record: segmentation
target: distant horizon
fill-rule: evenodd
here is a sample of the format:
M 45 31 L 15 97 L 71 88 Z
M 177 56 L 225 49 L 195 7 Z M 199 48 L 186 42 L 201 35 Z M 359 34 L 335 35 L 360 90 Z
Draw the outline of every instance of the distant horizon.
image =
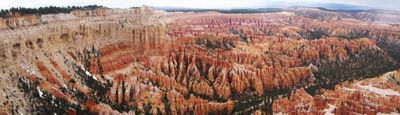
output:
M 318 7 L 325 7 L 323 8 L 332 7 L 345 8 L 350 9 L 354 7 L 354 9 L 360 8 L 365 9 L 374 9 L 393 10 L 400 11 L 400 7 L 397 6 L 400 2 L 395 0 L 387 0 L 383 2 L 379 0 L 288 0 L 284 1 L 274 0 L 249 0 L 245 2 L 238 0 L 217 0 L 219 1 L 211 0 L 201 0 L 203 1 L 195 0 L 191 1 L 169 0 L 123 0 L 119 1 L 111 0 L 106 1 L 94 0 L 79 1 L 77 0 L 60 1 L 58 0 L 14 0 L 12 1 L 0 0 L 0 9 L 8 9 L 14 7 L 36 8 L 50 6 L 64 7 L 69 6 L 78 6 L 95 5 L 99 5 L 111 8 L 128 8 L 133 7 L 148 6 L 160 8 L 176 8 L 199 9 L 239 9 L 241 8 L 246 9 L 269 8 L 285 8 L 295 6 Z
M 223 8 L 207 8 L 189 7 L 183 7 L 165 6 L 155 6 L 144 5 L 140 6 L 136 6 L 128 7 L 126 8 L 143 7 L 150 7 L 164 9 L 193 9 L 216 10 L 224 10 L 241 9 L 255 9 L 272 8 L 282 8 L 299 7 L 303 7 L 318 8 L 318 7 L 322 8 L 326 8 L 327 7 L 319 6 L 315 6 L 299 5 L 295 5 L 284 7 L 275 7 L 271 6 L 267 7 L 241 7 Z M 124 8 L 114 7 L 110 7 L 102 5 L 94 4 L 89 4 L 87 5 L 69 5 L 63 6 L 49 5 L 45 6 L 31 7 L 27 7 L 19 6 L 2 9 L 0 7 L 0 10 L 5 10 L 13 8 L 33 8 L 50 7 L 74 7 L 72 6 L 78 7 L 82 7 L 86 6 L 95 5 L 102 7 L 114 9 L 126 9 Z M 360 8 L 369 9 L 375 9 L 373 8 L 364 7 L 360 6 L 361 7 L 355 7 L 354 9 Z

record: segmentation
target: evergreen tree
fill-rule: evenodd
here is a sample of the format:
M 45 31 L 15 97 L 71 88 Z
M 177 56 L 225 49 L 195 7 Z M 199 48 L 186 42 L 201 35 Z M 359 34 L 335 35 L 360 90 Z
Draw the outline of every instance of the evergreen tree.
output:
M 12 16 L 18 13 L 18 14 L 25 15 L 39 15 L 48 14 L 65 13 L 69 13 L 74 10 L 90 10 L 102 7 L 104 6 L 93 5 L 89 5 L 87 6 L 70 6 L 64 7 L 48 6 L 36 8 L 31 8 L 17 7 L 19 8 L 13 7 L 7 10 L 4 10 L 4 9 L 0 11 L 0 17 L 5 18 L 11 17 Z

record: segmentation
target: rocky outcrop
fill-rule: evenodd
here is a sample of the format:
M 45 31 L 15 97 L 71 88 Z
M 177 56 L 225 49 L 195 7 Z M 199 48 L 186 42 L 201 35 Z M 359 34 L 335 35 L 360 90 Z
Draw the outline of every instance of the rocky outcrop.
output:
M 33 15 L 29 16 L 16 16 L 12 18 L 0 19 L 0 28 L 1 30 L 8 29 L 14 29 L 26 27 L 30 26 L 34 26 L 40 24 L 40 22 L 39 17 L 35 16 L 36 15 Z
M 376 78 L 359 81 L 356 81 L 352 83 L 345 83 L 341 85 L 336 86 L 334 90 L 327 90 L 321 91 L 321 94 L 313 97 L 308 94 L 302 89 L 296 91 L 290 98 L 282 98 L 275 101 L 273 106 L 274 113 L 304 114 L 355 114 L 359 113 L 364 114 L 374 114 L 383 113 L 387 114 L 394 113 L 398 113 L 399 104 L 392 104 L 395 103 L 399 103 L 399 99 L 400 94 L 398 88 L 399 88 L 394 81 L 397 81 L 399 71 L 394 71 L 381 76 Z

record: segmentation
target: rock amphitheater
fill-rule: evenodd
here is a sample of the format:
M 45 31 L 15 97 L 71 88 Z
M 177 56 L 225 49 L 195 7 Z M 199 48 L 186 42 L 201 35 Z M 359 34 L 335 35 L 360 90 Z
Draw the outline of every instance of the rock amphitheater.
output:
M 356 15 L 351 17 L 343 13 L 304 9 L 290 9 L 282 12 L 245 14 L 227 14 L 215 12 L 167 12 L 149 7 L 126 9 L 116 9 L 100 8 L 92 10 L 79 10 L 66 14 L 33 15 L 8 18 L 0 18 L 0 114 L 113 114 L 193 114 L 197 115 L 210 114 L 317 114 L 365 114 L 369 115 L 382 114 L 400 114 L 400 26 L 372 22 L 365 16 Z M 321 15 L 322 19 L 305 15 L 304 12 L 312 12 Z M 327 17 L 322 14 L 333 13 Z M 388 17 L 394 20 L 399 17 Z M 383 17 L 380 22 L 387 18 Z

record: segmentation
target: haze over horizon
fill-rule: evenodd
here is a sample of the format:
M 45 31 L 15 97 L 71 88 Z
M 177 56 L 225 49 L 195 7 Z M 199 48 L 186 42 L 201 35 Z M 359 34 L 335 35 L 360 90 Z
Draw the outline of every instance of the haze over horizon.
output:
M 6 0 L 0 0 L 0 9 L 7 9 L 13 7 L 31 7 L 35 8 L 43 6 L 72 6 L 95 5 L 101 5 L 112 8 L 128 8 L 134 6 L 143 6 L 143 5 L 159 7 L 169 7 L 192 8 L 208 8 L 219 9 L 242 8 L 255 8 L 278 7 L 303 6 L 317 6 L 321 4 L 331 3 L 340 4 L 359 6 L 377 9 L 400 10 L 400 7 L 397 6 L 400 2 L 399 0 L 386 0 L 383 2 L 380 0 L 287 0 L 283 1 L 277 0 L 250 0 L 246 1 L 236 0 L 188 0 L 186 1 L 178 0 L 123 0 L 115 1 L 117 0 L 110 0 L 106 1 L 98 0 L 87 0 L 83 1 L 79 0 L 69 0 L 65 1 L 53 0 L 12 0 L 14 1 Z

